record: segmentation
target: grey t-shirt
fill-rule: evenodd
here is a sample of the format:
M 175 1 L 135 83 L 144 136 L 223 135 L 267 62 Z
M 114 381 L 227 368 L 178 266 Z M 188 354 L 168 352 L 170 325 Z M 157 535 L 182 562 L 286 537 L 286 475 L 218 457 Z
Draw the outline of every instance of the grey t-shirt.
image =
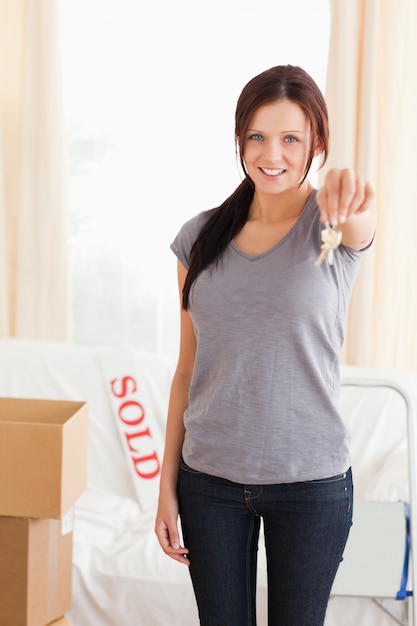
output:
M 339 383 L 339 353 L 343 340 L 343 328 L 349 300 L 362 253 L 341 245 L 335 252 L 335 265 L 315 265 L 321 245 L 319 212 L 313 191 L 295 225 L 280 242 L 263 254 L 252 256 L 240 250 L 233 241 L 228 245 L 219 264 L 203 271 L 192 286 L 189 309 L 197 339 L 197 353 L 187 408 L 184 417 L 186 431 L 183 452 L 184 461 L 196 470 L 243 484 L 270 484 L 318 479 L 343 473 L 350 465 L 350 436 L 338 409 Z M 183 265 L 188 269 L 190 249 L 208 214 L 203 212 L 186 222 L 170 246 Z

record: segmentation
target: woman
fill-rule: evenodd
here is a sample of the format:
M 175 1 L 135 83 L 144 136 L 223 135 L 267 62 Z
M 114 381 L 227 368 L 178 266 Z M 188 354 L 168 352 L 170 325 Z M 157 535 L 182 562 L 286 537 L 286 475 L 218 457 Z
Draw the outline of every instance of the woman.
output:
M 181 298 L 181 332 L 179 360 L 172 384 L 155 532 L 165 554 L 189 566 L 202 626 L 255 626 L 256 559 L 260 522 L 263 518 L 268 572 L 268 613 L 270 626 L 322 626 L 329 597 L 351 525 L 353 493 L 347 431 L 338 410 L 339 369 L 338 356 L 343 340 L 343 327 L 351 291 L 363 252 L 373 240 L 376 218 L 371 187 L 350 169 L 330 170 L 320 191 L 314 190 L 307 177 L 313 159 L 320 154 L 323 165 L 328 155 L 328 121 L 324 98 L 312 78 L 297 66 L 276 66 L 256 76 L 244 88 L 238 100 L 235 119 L 236 145 L 245 176 L 241 184 L 220 207 L 199 214 L 184 225 L 171 246 L 178 259 L 178 279 Z M 324 233 L 334 235 L 327 223 L 341 231 L 341 243 L 330 262 L 317 263 Z M 180 545 L 177 517 L 181 520 L 185 548 Z

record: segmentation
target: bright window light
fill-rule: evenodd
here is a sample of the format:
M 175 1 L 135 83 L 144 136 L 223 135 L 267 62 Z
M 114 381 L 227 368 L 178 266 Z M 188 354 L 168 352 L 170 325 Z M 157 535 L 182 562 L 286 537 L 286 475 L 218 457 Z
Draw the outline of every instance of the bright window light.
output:
M 266 0 L 259 4 L 248 0 L 197 2 L 190 0 L 143 2 L 136 0 L 60 0 L 64 102 L 67 131 L 70 232 L 74 341 L 87 344 L 124 345 L 166 353 L 176 353 L 178 340 L 178 296 L 176 288 L 176 260 L 168 246 L 184 221 L 198 212 L 217 205 L 232 192 L 240 180 L 234 152 L 233 119 L 236 100 L 244 84 L 257 73 L 276 64 L 289 63 L 304 66 L 324 91 L 328 48 L 330 18 L 328 0 Z

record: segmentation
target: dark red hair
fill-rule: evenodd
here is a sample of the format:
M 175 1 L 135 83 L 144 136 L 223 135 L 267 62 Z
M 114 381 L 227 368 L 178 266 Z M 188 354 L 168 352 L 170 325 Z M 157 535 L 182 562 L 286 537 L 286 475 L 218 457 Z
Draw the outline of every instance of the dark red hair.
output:
M 312 135 L 310 148 L 303 181 L 307 175 L 312 163 L 316 146 L 318 142 L 322 149 L 322 155 L 321 166 L 323 166 L 328 156 L 329 142 L 329 135 L 327 107 L 323 96 L 318 86 L 308 73 L 298 66 L 283 65 L 270 68 L 250 80 L 243 89 L 238 100 L 235 115 L 235 135 L 236 149 L 243 171 L 245 171 L 243 156 L 243 142 L 251 120 L 256 110 L 262 105 L 269 104 L 281 99 L 287 99 L 299 105 L 305 113 L 309 121 Z

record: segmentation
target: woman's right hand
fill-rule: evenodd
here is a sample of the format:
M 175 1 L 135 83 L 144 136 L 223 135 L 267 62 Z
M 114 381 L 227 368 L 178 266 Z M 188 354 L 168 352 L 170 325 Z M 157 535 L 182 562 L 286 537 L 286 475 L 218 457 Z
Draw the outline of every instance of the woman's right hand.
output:
M 163 463 L 161 471 L 158 509 L 155 524 L 155 532 L 162 550 L 173 559 L 185 565 L 189 565 L 188 549 L 181 546 L 178 528 L 179 509 L 177 494 L 177 478 L 185 432 L 184 423 L 184 413 L 188 404 L 188 398 L 196 351 L 196 338 L 192 320 L 188 312 L 181 308 L 180 352 L 177 367 L 172 381 L 167 419 L 166 438 Z M 186 269 L 178 260 L 178 282 L 180 302 L 187 273 Z
M 188 557 L 188 549 L 180 545 L 180 536 L 178 530 L 178 501 L 175 493 L 166 495 L 160 494 L 155 526 L 155 531 L 160 545 L 165 554 L 169 556 L 173 559 L 183 564 L 187 565 L 191 564 Z

